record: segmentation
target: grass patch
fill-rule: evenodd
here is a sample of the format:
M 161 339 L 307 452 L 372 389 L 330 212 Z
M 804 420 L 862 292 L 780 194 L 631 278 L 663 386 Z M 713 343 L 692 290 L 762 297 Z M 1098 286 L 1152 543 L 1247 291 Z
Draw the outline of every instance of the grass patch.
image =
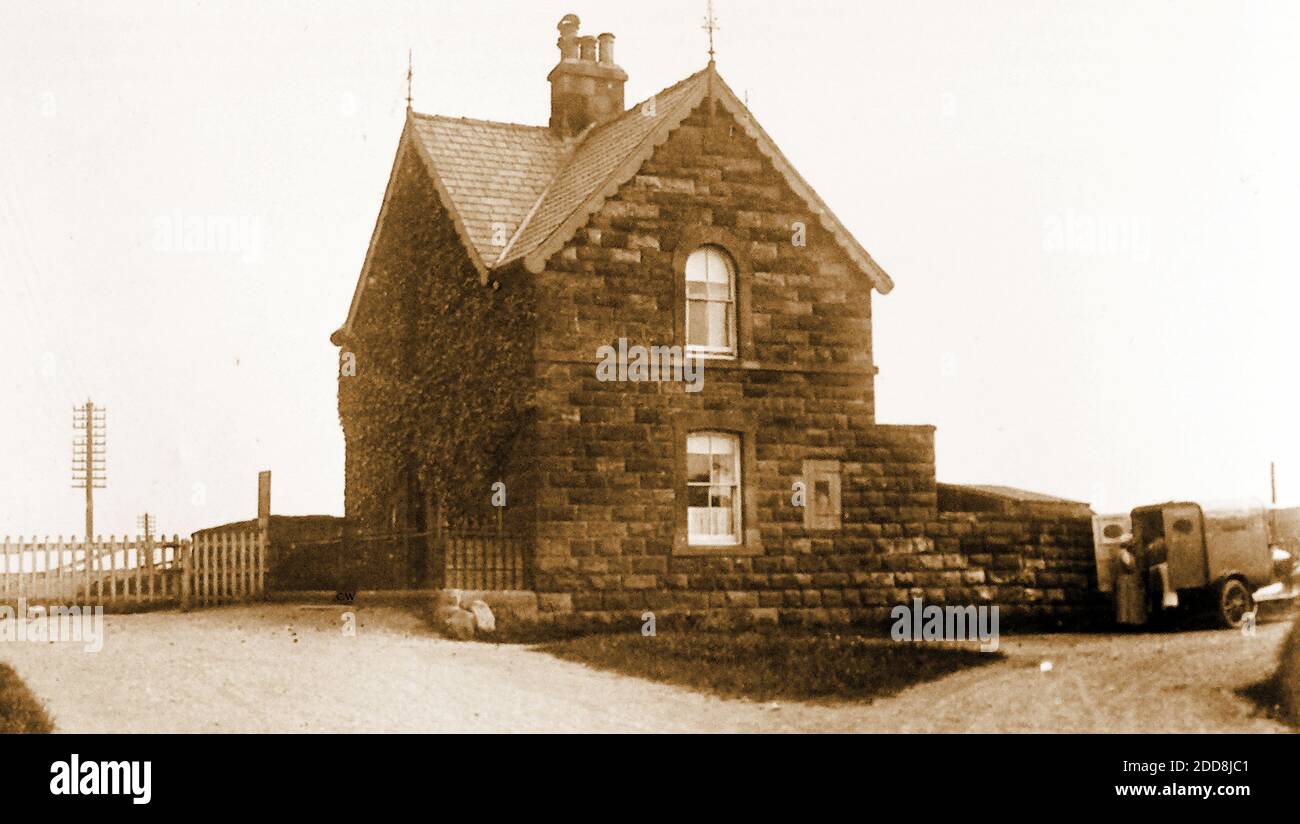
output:
M 0 664 L 0 733 L 48 733 L 52 731 L 52 725 L 42 705 L 8 665 Z
M 1278 677 L 1275 675 L 1263 681 L 1236 690 L 1236 694 L 1252 703 L 1255 708 L 1254 714 L 1284 724 L 1289 724 L 1300 731 L 1300 726 L 1289 719 L 1283 705 L 1282 686 Z
M 758 700 L 865 701 L 894 694 L 904 689 L 970 667 L 981 666 L 1003 658 L 1002 653 L 983 653 L 972 649 L 932 644 L 902 643 L 850 633 L 819 633 L 782 630 L 733 634 L 708 632 L 663 632 L 650 638 L 637 634 L 590 635 L 542 644 L 538 649 L 567 660 L 646 679 L 689 687 L 721 696 Z

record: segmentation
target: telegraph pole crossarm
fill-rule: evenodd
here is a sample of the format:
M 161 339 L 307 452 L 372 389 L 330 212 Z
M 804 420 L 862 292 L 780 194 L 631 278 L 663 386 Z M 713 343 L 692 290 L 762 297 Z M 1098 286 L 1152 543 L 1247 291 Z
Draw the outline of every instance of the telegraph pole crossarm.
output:
M 73 428 L 80 434 L 73 442 L 72 469 L 73 488 L 83 489 L 85 493 L 85 539 L 88 545 L 94 535 L 93 490 L 106 488 L 106 410 L 103 406 L 97 407 L 89 398 L 85 404 L 73 408 Z

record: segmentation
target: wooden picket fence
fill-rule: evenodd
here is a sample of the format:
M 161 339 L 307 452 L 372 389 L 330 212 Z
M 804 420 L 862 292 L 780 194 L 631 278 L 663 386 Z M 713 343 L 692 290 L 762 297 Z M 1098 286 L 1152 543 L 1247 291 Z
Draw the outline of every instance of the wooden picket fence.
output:
M 207 606 L 259 597 L 265 592 L 266 564 L 266 543 L 257 532 L 200 536 L 188 546 L 185 556 L 186 575 L 182 579 L 182 607 Z
M 283 540 L 276 544 L 270 573 L 273 588 L 282 591 L 331 589 L 339 591 L 445 588 L 477 590 L 531 590 L 532 542 L 526 537 L 496 527 L 458 524 L 430 532 L 414 531 L 358 535 L 341 529 L 334 536 L 309 540 Z
M 447 530 L 438 535 L 436 541 L 444 560 L 444 587 L 460 589 L 517 590 L 530 588 L 529 573 L 528 543 L 514 535 L 488 529 L 475 529 L 466 527 Z
M 31 539 L 5 537 L 0 556 L 0 603 L 24 601 L 28 604 L 178 605 L 184 608 L 213 605 L 260 597 L 265 590 L 266 546 L 259 533 L 204 536 L 192 541 L 179 538 L 111 537 L 90 542 Z

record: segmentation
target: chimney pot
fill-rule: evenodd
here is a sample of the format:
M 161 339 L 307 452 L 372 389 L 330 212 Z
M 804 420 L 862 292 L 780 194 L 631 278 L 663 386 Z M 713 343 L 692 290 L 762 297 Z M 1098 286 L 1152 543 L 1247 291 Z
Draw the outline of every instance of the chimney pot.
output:
M 551 85 L 551 128 L 564 136 L 574 136 L 591 124 L 604 122 L 620 115 L 624 110 L 624 86 L 628 75 L 614 63 L 614 35 L 608 32 L 595 36 L 579 35 L 580 21 L 576 15 L 567 14 L 556 24 L 560 34 L 557 44 L 562 57 L 547 77 Z
M 580 21 L 576 14 L 566 14 L 557 25 L 560 35 L 557 44 L 561 52 L 561 60 L 579 60 L 579 46 L 577 33 L 580 26 Z
M 614 47 L 615 35 L 611 33 L 608 32 L 598 35 L 599 53 L 599 64 L 606 66 L 615 66 L 614 53 Z

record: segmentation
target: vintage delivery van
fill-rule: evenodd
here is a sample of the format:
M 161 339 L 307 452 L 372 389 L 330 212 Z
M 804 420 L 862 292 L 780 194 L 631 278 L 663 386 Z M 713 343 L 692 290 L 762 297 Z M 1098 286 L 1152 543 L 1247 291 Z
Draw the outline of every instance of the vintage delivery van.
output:
M 1137 507 L 1129 513 L 1130 531 L 1126 536 L 1118 516 L 1099 516 L 1093 521 L 1099 586 L 1114 598 L 1119 623 L 1143 624 L 1165 609 L 1212 610 L 1224 627 L 1239 627 L 1255 613 L 1257 600 L 1293 599 L 1297 596 L 1296 559 L 1278 546 L 1271 533 L 1269 511 L 1255 502 L 1210 504 L 1182 501 Z

